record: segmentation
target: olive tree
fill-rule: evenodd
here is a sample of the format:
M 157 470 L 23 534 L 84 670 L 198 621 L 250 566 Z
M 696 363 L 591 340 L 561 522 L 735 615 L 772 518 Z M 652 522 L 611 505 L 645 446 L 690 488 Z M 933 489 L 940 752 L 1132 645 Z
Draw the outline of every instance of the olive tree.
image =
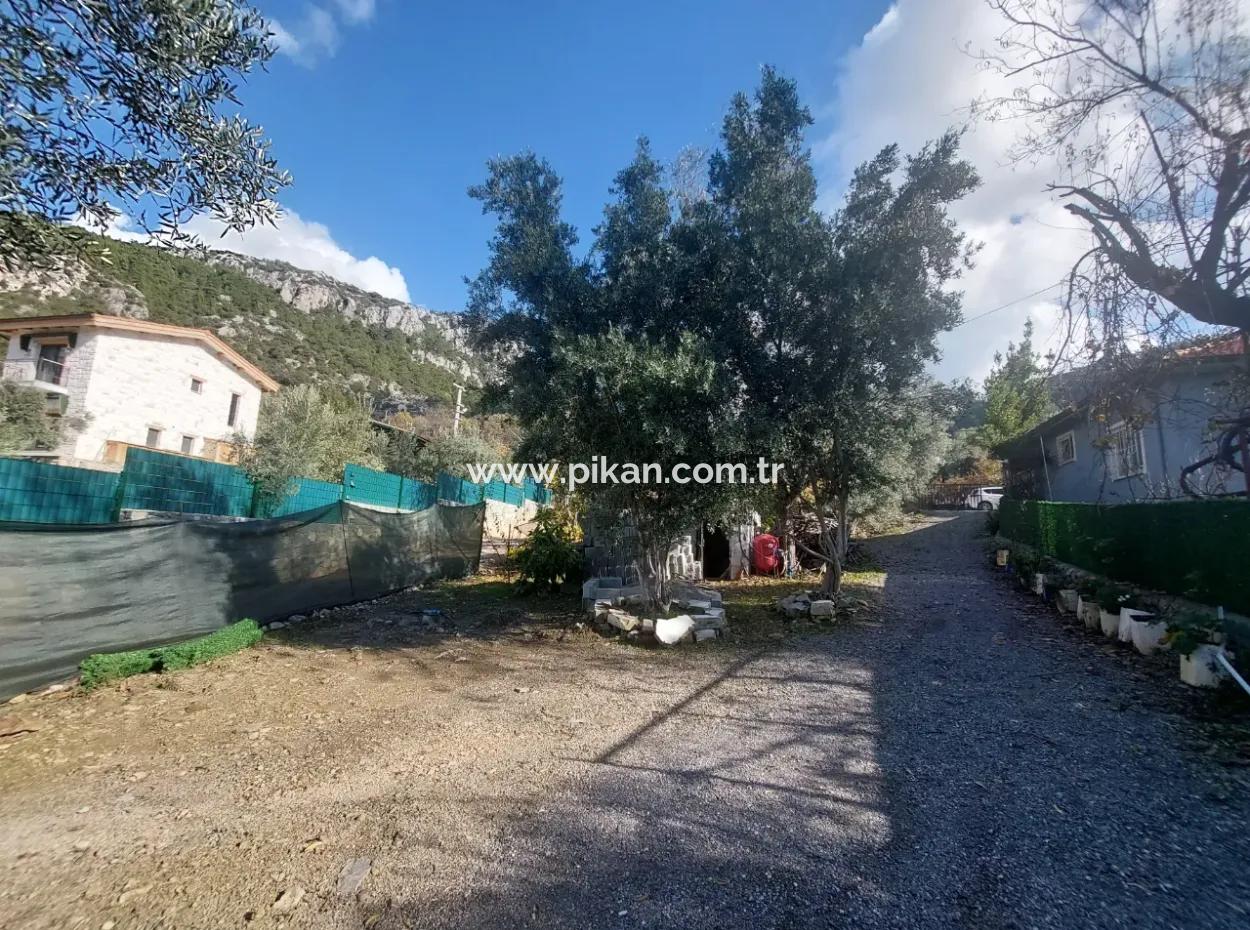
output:
M 276 165 L 261 129 L 236 114 L 238 81 L 268 60 L 275 50 L 260 14 L 240 0 L 7 0 L 0 8 L 0 263 L 27 262 L 55 255 L 81 241 L 66 222 L 81 217 L 103 226 L 114 216 L 114 207 L 127 211 L 146 230 L 177 240 L 181 224 L 194 215 L 207 212 L 234 231 L 276 217 L 275 195 L 290 179 Z
M 1187 333 L 1195 323 L 1250 329 L 1250 260 L 1246 240 L 1250 225 L 1250 38 L 1244 3 L 1232 0 L 988 0 L 1006 26 L 997 48 L 981 57 L 1012 86 L 1009 92 L 977 102 L 988 119 L 1017 121 L 1025 126 L 1014 156 L 1033 162 L 1045 156 L 1056 160 L 1056 181 L 1050 188 L 1066 202 L 1066 209 L 1090 231 L 1093 244 L 1072 269 L 1067 306 L 1077 317 L 1088 321 L 1090 349 L 1108 355 L 1128 351 L 1146 338 L 1162 342 Z

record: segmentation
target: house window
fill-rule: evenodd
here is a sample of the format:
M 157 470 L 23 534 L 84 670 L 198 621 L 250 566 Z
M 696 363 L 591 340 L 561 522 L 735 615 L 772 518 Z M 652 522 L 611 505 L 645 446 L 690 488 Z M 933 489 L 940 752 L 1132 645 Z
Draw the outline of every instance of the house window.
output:
M 160 448 L 162 430 L 155 428 L 148 428 L 145 445 L 150 448 Z
M 44 383 L 64 386 L 68 351 L 67 345 L 53 344 L 40 344 L 36 366 L 36 380 Z
M 181 438 L 181 442 L 180 451 L 185 454 L 191 455 L 194 451 L 195 437 L 188 435 L 183 435 Z
M 1108 437 L 1107 453 L 1109 474 L 1112 479 L 1116 480 L 1144 474 L 1144 450 L 1141 430 L 1126 423 L 1118 423 L 1111 427 Z
M 232 392 L 227 421 L 229 426 L 233 427 L 237 425 L 239 409 L 241 399 L 241 395 Z
M 1058 436 L 1056 442 L 1058 461 L 1058 465 L 1064 465 L 1075 461 L 1076 457 L 1075 436 L 1073 431 L 1069 431 Z
M 204 381 L 198 378 L 192 377 L 190 381 L 190 390 L 194 393 L 199 394 L 203 394 Z

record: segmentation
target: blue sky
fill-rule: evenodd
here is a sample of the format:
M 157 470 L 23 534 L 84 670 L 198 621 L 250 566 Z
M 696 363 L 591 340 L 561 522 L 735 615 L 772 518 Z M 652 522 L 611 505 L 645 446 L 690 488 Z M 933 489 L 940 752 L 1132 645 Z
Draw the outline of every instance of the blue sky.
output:
M 321 270 L 369 289 L 445 311 L 464 307 L 464 278 L 483 265 L 491 226 L 465 189 L 484 177 L 487 158 L 531 149 L 548 159 L 565 180 L 566 217 L 588 242 L 615 173 L 630 159 L 637 136 L 647 134 L 660 158 L 670 159 L 687 145 L 713 148 L 730 96 L 755 87 L 762 64 L 774 64 L 794 80 L 817 121 L 810 134 L 825 207 L 834 207 L 851 167 L 891 141 L 912 149 L 965 118 L 961 111 L 986 82 L 962 47 L 992 42 L 998 28 L 981 0 L 826 0 L 597 3 L 589 2 L 488 2 L 449 4 L 392 0 L 254 0 L 276 34 L 280 53 L 241 89 L 245 116 L 263 125 L 295 183 L 281 198 L 288 215 L 280 228 L 225 238 L 222 246 Z M 1054 282 L 1073 249 L 1072 234 L 1052 231 L 1062 215 L 1039 194 L 1047 177 L 1002 168 L 1002 130 L 969 135 L 968 153 L 987 178 L 986 188 L 959 209 L 959 220 L 985 245 L 980 266 L 965 284 L 968 317 Z M 1055 310 L 1043 300 L 1029 301 L 947 337 L 939 376 L 984 375 L 994 356 L 1032 315 L 1044 335 Z
M 441 309 L 459 308 L 465 299 L 461 277 L 483 264 L 489 225 L 464 190 L 484 176 L 486 159 L 530 148 L 549 159 L 565 180 L 568 218 L 586 234 L 597 220 L 613 174 L 628 162 L 638 135 L 649 135 L 660 158 L 669 159 L 685 145 L 712 146 L 730 95 L 757 83 L 760 64 L 775 62 L 812 94 L 809 102 L 829 101 L 839 56 L 880 18 L 886 6 L 877 0 L 845 5 L 809 0 L 770 4 L 732 0 L 706 4 L 658 2 L 611 5 L 579 2 L 433 4 L 381 0 L 369 21 L 337 24 L 337 51 L 279 57 L 246 88 L 246 112 L 269 131 L 279 158 L 296 179 L 282 201 L 300 215 L 327 224 L 340 244 L 355 254 L 377 255 L 403 271 L 413 300 Z M 310 6 L 303 0 L 270 1 L 258 7 L 298 36 Z

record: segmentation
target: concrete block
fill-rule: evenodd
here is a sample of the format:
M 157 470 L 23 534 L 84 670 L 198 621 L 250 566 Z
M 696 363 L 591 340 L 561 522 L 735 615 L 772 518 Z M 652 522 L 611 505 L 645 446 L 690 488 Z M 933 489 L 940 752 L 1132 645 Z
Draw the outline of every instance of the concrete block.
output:
M 694 630 L 693 635 L 696 642 L 714 639 L 720 636 L 720 630 L 708 628 Z
M 836 612 L 833 600 L 820 600 L 818 601 L 813 601 L 810 606 L 810 613 L 813 618 L 833 618 Z
M 641 619 L 625 612 L 616 610 L 611 610 L 607 616 L 607 623 L 611 626 L 625 632 L 630 632 L 641 627 Z
M 723 629 L 727 626 L 727 622 L 723 616 L 714 616 L 706 614 L 702 614 L 693 616 L 695 630 L 715 629 L 716 630 Z

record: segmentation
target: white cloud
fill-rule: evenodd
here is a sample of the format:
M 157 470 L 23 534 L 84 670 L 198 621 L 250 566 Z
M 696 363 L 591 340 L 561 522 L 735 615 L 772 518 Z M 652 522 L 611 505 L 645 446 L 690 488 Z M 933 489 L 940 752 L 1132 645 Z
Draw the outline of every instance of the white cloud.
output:
M 303 219 L 293 211 L 283 211 L 274 226 L 258 225 L 243 232 L 226 232 L 220 222 L 206 216 L 196 217 L 182 227 L 184 231 L 194 235 L 207 248 L 226 250 L 264 259 L 282 261 L 302 269 L 321 272 L 345 283 L 400 301 L 411 302 L 403 272 L 376 257 L 358 258 L 339 245 L 325 225 Z M 148 242 L 151 238 L 135 226 L 131 218 L 120 212 L 103 228 L 80 217 L 76 224 L 116 239 L 135 242 Z
M 333 5 L 339 16 L 322 6 L 310 3 L 294 26 L 288 27 L 276 19 L 269 20 L 268 25 L 276 49 L 304 66 L 311 67 L 324 58 L 333 57 L 341 44 L 340 17 L 344 24 L 353 25 L 365 23 L 372 19 L 376 11 L 375 0 L 334 0 Z
M 855 166 L 892 141 L 910 153 L 949 128 L 964 125 L 969 104 L 982 93 L 1004 91 L 1003 78 L 979 66 L 972 54 L 992 47 L 1004 28 L 1000 17 L 981 0 L 898 0 L 844 61 L 832 109 L 836 129 L 814 149 L 828 192 L 824 207 L 834 209 Z M 1057 175 L 1054 164 L 1010 165 L 1006 155 L 1020 128 L 1009 123 L 979 124 L 968 130 L 962 152 L 980 172 L 983 186 L 951 211 L 971 237 L 984 243 L 976 268 L 961 280 L 966 319 L 1058 282 L 1089 243 L 1087 234 L 1043 189 Z M 1060 315 L 1052 291 L 946 334 L 941 340 L 944 356 L 935 373 L 942 378 L 986 375 L 995 354 L 1019 335 L 1026 318 L 1033 317 L 1040 342 L 1057 331 Z
M 344 19 L 349 22 L 354 23 L 369 21 L 373 17 L 376 7 L 375 0 L 334 0 Z
M 338 280 L 393 299 L 410 302 L 409 290 L 402 272 L 377 257 L 358 258 L 340 246 L 334 239 L 325 225 L 303 219 L 293 211 L 284 211 L 275 226 L 257 225 L 241 233 L 224 231 L 220 223 L 208 217 L 197 217 L 186 226 L 188 231 L 195 234 L 209 247 L 229 250 L 260 258 L 283 261 L 303 269 L 323 272 Z

